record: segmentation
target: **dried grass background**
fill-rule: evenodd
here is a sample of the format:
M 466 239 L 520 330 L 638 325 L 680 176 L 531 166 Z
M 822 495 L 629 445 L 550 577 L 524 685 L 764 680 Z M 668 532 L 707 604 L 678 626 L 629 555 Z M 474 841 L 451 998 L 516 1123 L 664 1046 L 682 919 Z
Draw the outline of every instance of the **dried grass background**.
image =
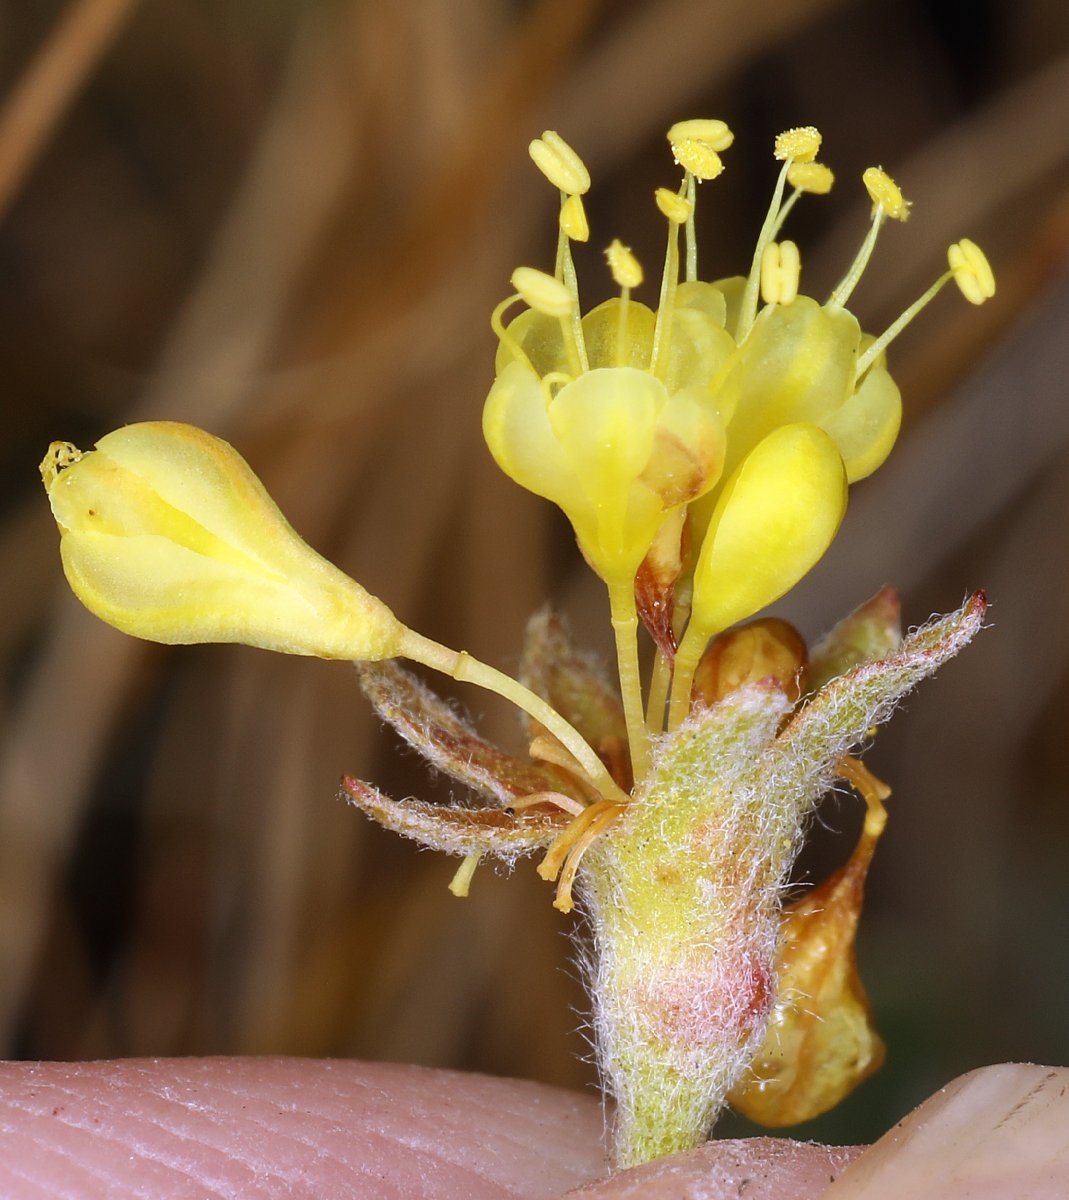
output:
M 1004 1058 L 1069 1061 L 1067 683 L 1069 660 L 1069 12 L 1059 0 L 649 0 L 408 0 L 166 0 L 0 4 L 0 361 L 4 368 L 0 546 L 0 1053 L 39 1057 L 271 1052 L 393 1058 L 588 1085 L 565 922 L 529 866 L 504 879 L 482 869 L 466 904 L 445 892 L 452 866 L 381 834 L 334 797 L 346 769 L 404 795 L 430 787 L 419 766 L 382 739 L 347 667 L 223 646 L 169 650 L 124 639 L 82 611 L 66 592 L 36 465 L 51 438 L 89 442 L 121 421 L 162 416 L 200 423 L 239 446 L 303 534 L 423 631 L 507 668 L 516 662 L 525 615 L 552 597 L 591 641 L 606 644 L 605 612 L 556 517 L 494 470 L 477 431 L 493 350 L 487 317 L 517 262 L 551 263 L 554 200 L 525 159 L 528 138 L 556 126 L 582 150 L 594 174 L 594 238 L 581 277 L 607 281 L 598 251 L 617 234 L 656 272 L 662 237 L 650 190 L 675 179 L 662 131 L 682 115 L 723 115 L 738 131 L 727 174 L 702 193 L 702 258 L 714 275 L 743 267 L 772 188 L 771 136 L 791 124 L 817 123 L 840 182 L 830 199 L 804 204 L 795 225 L 810 286 L 820 294 L 850 257 L 866 223 L 860 169 L 882 162 L 916 204 L 909 226 L 888 228 L 855 303 L 868 327 L 879 330 L 940 270 L 947 241 L 966 234 L 988 248 L 1001 282 L 997 301 L 978 311 L 948 293 L 892 351 L 908 410 L 906 434 L 887 467 L 856 490 L 841 541 L 783 611 L 812 637 L 886 581 L 899 585 L 913 623 L 984 585 L 994 601 L 992 628 L 882 733 L 868 761 L 895 787 L 890 828 L 872 878 L 861 960 L 892 1055 L 827 1135 L 865 1138 L 958 1070 Z M 812 869 L 845 856 L 859 806 L 832 799 L 825 815 L 844 837 L 819 836 Z M 469 693 L 488 730 L 514 737 L 512 715 Z

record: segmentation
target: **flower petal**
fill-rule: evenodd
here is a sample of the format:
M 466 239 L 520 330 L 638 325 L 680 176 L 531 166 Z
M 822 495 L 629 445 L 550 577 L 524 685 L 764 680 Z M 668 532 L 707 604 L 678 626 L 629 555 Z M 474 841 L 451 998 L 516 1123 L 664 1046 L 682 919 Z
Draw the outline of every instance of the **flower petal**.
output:
M 725 629 L 763 608 L 795 585 L 823 555 L 839 526 L 846 507 L 847 487 L 841 459 L 832 438 L 814 425 L 799 424 L 780 427 L 764 439 L 741 464 L 720 495 L 700 551 L 694 579 L 692 623 L 707 636 Z
M 843 404 L 853 388 L 861 332 L 856 320 L 846 309 L 828 309 L 807 296 L 799 296 L 789 305 L 768 305 L 760 312 L 747 337 L 714 384 L 717 402 L 728 427 L 728 465 L 729 472 L 757 443 L 776 427 L 793 423 L 820 423 Z
M 901 425 L 902 409 L 901 395 L 889 372 L 882 366 L 874 365 L 866 374 L 859 388 L 837 411 L 817 422 L 837 443 L 845 465 L 849 482 L 853 483 L 868 476 L 883 464 L 894 445 Z
M 235 641 L 283 652 L 349 659 L 386 658 L 398 652 L 404 629 L 387 607 L 304 543 L 286 520 L 246 462 L 228 444 L 197 428 L 172 422 L 151 422 L 127 426 L 100 439 L 97 450 L 83 454 L 67 446 L 62 460 L 51 450 L 41 469 L 60 532 L 64 570 L 75 594 L 94 614 L 126 633 L 164 643 Z

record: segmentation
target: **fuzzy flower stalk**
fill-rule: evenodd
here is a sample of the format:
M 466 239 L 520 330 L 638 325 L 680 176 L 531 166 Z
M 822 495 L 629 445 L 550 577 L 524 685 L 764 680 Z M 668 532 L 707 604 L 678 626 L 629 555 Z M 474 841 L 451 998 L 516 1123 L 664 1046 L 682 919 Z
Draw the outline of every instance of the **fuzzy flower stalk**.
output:
M 531 160 L 561 199 L 553 269 L 520 266 L 491 320 L 500 345 L 482 424 L 488 449 L 507 476 L 561 508 L 588 564 L 604 584 L 618 661 L 612 683 L 547 611 L 530 622 L 519 679 L 420 635 L 299 539 L 240 455 L 206 432 L 166 421 L 126 426 L 85 452 L 54 442 L 42 465 L 68 579 L 79 598 L 101 618 L 133 635 L 165 642 L 236 641 L 284 652 L 352 660 L 375 711 L 470 795 L 448 806 L 396 800 L 349 776 L 345 795 L 378 823 L 461 860 L 450 889 L 465 896 L 484 856 L 512 862 L 534 852 L 562 913 L 580 902 L 591 934 L 586 951 L 598 1063 L 614 1109 L 614 1162 L 623 1167 L 699 1144 L 727 1102 L 769 1126 L 791 1125 L 832 1107 L 883 1060 L 853 955 L 867 868 L 886 820 L 887 789 L 856 757 L 902 696 L 964 646 L 983 624 L 984 596 L 903 637 L 896 595 L 885 588 L 810 648 L 787 622 L 756 615 L 792 588 L 826 553 L 846 510 L 850 486 L 881 466 L 898 436 L 902 402 L 885 357 L 894 336 L 951 280 L 976 305 L 995 293 L 985 255 L 967 238 L 949 247 L 946 272 L 880 336 L 865 333 L 848 306 L 885 224 L 906 220 L 910 207 L 887 172 L 873 166 L 861 180 L 872 201 L 871 226 L 837 286 L 823 302 L 802 293 L 800 250 L 781 234 L 794 205 L 833 186 L 815 128 L 790 129 L 775 140 L 778 178 L 746 275 L 707 282 L 699 276 L 695 215 L 699 184 L 717 179 L 734 137 L 721 120 L 677 123 L 667 136 L 682 178 L 653 197 L 668 235 L 655 307 L 635 298 L 646 273 L 630 250 L 614 240 L 606 256 L 619 295 L 584 311 L 571 249 L 591 236 L 583 199 L 592 182 L 579 154 L 552 130 L 530 143 Z M 815 805 L 835 784 L 849 784 L 867 805 L 863 834 L 849 862 L 822 885 L 787 903 L 789 875 Z M 405 658 L 506 697 L 523 713 L 526 751 L 517 755 L 494 746 L 396 660 Z

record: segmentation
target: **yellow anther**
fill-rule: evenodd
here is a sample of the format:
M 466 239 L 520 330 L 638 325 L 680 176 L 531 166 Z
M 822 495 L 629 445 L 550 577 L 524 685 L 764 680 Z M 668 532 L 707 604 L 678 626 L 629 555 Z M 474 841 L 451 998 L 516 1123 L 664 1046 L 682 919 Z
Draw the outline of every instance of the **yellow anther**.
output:
M 569 195 L 581 195 L 588 191 L 591 185 L 589 172 L 577 152 L 555 131 L 546 130 L 540 138 L 532 140 L 528 148 L 531 159 L 550 183 Z
M 570 194 L 562 205 L 559 216 L 559 227 L 571 241 L 586 242 L 589 238 L 590 230 L 582 198 L 579 194 Z
M 716 178 L 725 168 L 719 153 L 706 142 L 693 139 L 685 139 L 671 144 L 675 161 L 698 180 L 710 180 Z
M 791 160 L 804 163 L 812 162 L 819 151 L 823 139 L 820 133 L 813 125 L 788 130 L 778 135 L 775 141 L 775 157 L 782 161 Z
M 519 267 L 512 273 L 511 280 L 512 285 L 526 304 L 532 309 L 547 316 L 556 317 L 566 317 L 572 313 L 574 306 L 574 299 L 565 284 L 554 276 L 530 267 Z
M 668 131 L 667 138 L 674 148 L 676 144 L 686 141 L 697 141 L 703 143 L 716 152 L 722 152 L 731 146 L 735 136 L 725 122 L 717 119 L 690 119 L 675 123 Z
M 661 213 L 673 224 L 682 225 L 689 219 L 695 207 L 692 202 L 678 193 L 668 188 L 658 188 L 655 193 L 656 204 Z
M 606 251 L 606 257 L 614 280 L 619 287 L 631 289 L 636 288 L 641 285 L 644 277 L 642 267 L 630 249 L 622 244 L 618 239 L 614 239 Z
M 787 183 L 798 191 L 814 194 L 827 194 L 831 189 L 834 182 L 833 172 L 824 164 L 814 161 L 808 162 L 792 161 L 787 173 Z
M 983 251 L 971 239 L 963 239 L 948 248 L 948 264 L 958 287 L 967 300 L 973 304 L 978 305 L 995 295 L 996 283 L 992 269 Z
M 882 208 L 886 216 L 899 221 L 908 220 L 910 205 L 895 182 L 881 167 L 870 167 L 863 172 L 862 180 L 874 205 L 874 213 L 876 208 Z
M 760 277 L 762 297 L 766 304 L 789 304 L 797 297 L 800 274 L 800 257 L 798 247 L 793 241 L 786 240 L 780 243 L 772 242 L 767 245 L 762 256 Z

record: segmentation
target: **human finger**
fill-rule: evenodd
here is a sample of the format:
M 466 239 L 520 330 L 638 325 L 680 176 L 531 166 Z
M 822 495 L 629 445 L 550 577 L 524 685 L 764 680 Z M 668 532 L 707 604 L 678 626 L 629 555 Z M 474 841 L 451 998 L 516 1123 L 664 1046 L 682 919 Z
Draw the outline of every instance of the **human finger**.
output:
M 831 1147 L 779 1138 L 716 1139 L 693 1151 L 664 1158 L 568 1193 L 565 1200 L 678 1200 L 683 1196 L 697 1200 L 736 1200 L 740 1195 L 750 1200 L 815 1200 L 864 1148 L 860 1147 Z
M 597 1100 L 537 1084 L 398 1065 L 283 1058 L 191 1058 L 82 1063 L 0 1063 L 0 1194 L 8 1200 L 143 1196 L 161 1200 L 200 1200 L 214 1196 L 261 1200 L 365 1196 L 429 1200 L 551 1197 L 606 1173 L 601 1110 Z
M 940 1090 L 866 1151 L 827 1192 L 826 1200 L 966 1200 L 1002 1200 L 1009 1196 L 1031 1200 L 1059 1200 L 1069 1194 L 1069 1069 L 1022 1064 L 1003 1064 L 969 1072 Z

